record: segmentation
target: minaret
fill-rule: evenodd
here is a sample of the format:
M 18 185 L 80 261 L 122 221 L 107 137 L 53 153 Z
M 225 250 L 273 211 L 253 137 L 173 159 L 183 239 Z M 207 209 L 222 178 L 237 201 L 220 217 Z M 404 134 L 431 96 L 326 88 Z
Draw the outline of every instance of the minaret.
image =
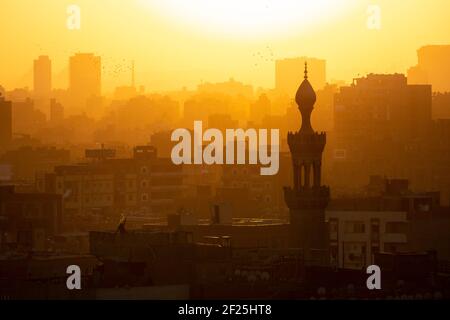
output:
M 328 246 L 328 230 L 325 218 L 325 209 L 328 205 L 330 194 L 329 187 L 321 185 L 322 154 L 326 143 L 326 133 L 316 133 L 312 128 L 310 119 L 316 100 L 316 95 L 308 79 L 308 71 L 306 62 L 304 79 L 296 94 L 296 99 L 302 118 L 302 125 L 300 131 L 288 134 L 288 142 L 292 158 L 293 168 L 293 188 L 284 188 L 285 200 L 290 210 L 290 227 L 292 246 L 303 249 L 305 263 L 316 264 L 319 259 L 321 264 L 327 264 L 329 259 Z

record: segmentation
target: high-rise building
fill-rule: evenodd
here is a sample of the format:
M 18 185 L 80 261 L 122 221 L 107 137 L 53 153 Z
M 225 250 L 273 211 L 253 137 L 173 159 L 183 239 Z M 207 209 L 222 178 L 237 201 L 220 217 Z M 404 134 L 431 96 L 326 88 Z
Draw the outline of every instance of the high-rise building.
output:
M 335 194 L 339 192 L 346 193 L 353 192 L 352 187 L 364 185 L 368 175 L 380 175 L 393 176 L 411 180 L 413 186 L 422 189 L 442 188 L 437 186 L 437 179 L 445 179 L 446 173 L 439 168 L 447 153 L 443 151 L 444 145 L 434 144 L 434 135 L 439 136 L 432 120 L 432 89 L 430 85 L 408 85 L 406 77 L 401 74 L 370 74 L 362 78 L 354 79 L 353 85 L 341 87 L 340 92 L 335 95 L 334 108 L 334 130 L 329 141 L 330 150 L 327 154 L 327 181 L 334 186 Z M 423 169 L 432 167 L 433 170 Z
M 334 117 L 336 138 L 340 148 L 347 149 L 347 153 L 352 149 L 360 148 L 360 153 L 366 145 L 374 148 L 373 143 L 368 143 L 369 139 L 383 142 L 382 146 L 386 148 L 386 141 L 396 141 L 403 144 L 412 139 L 424 138 L 431 124 L 432 92 L 430 85 L 408 85 L 406 77 L 401 74 L 370 74 L 365 77 L 356 79 L 351 86 L 341 87 L 340 91 L 335 97 L 335 108 Z M 355 154 L 346 154 L 355 160 Z
M 4 149 L 11 141 L 12 137 L 12 104 L 10 101 L 6 101 L 0 94 L 0 150 Z
M 315 90 L 322 90 L 326 84 L 326 61 L 320 59 L 305 57 L 298 58 L 291 58 L 276 61 L 275 82 L 276 89 L 279 93 L 286 94 L 293 97 L 298 87 L 298 84 L 301 80 L 301 76 L 304 64 L 307 63 L 314 72 L 311 76 L 309 80 L 310 83 Z
M 70 72 L 69 81 L 69 90 L 74 103 L 80 104 L 84 107 L 86 102 L 89 98 L 101 96 L 101 57 L 88 53 L 78 53 L 70 58 L 69 74 Z
M 411 84 L 431 84 L 433 87 L 433 91 L 438 92 L 450 92 L 450 81 L 448 77 L 450 73 L 450 45 L 434 45 L 432 46 L 427 46 L 423 47 L 418 50 L 418 65 L 413 67 L 408 70 L 408 82 Z
M 290 212 L 290 226 L 292 246 L 302 249 L 306 265 L 329 265 L 328 247 L 329 243 L 327 225 L 325 219 L 325 210 L 328 204 L 330 196 L 330 188 L 321 184 L 322 156 L 326 142 L 326 133 L 316 133 L 311 125 L 311 116 L 316 100 L 316 95 L 308 79 L 307 67 L 305 63 L 305 73 L 304 80 L 297 91 L 296 99 L 302 118 L 302 125 L 300 131 L 288 134 L 288 143 L 292 157 L 293 169 L 293 187 L 284 189 L 286 202 Z
M 34 94 L 36 98 L 41 99 L 49 99 L 51 94 L 52 86 L 52 75 L 51 73 L 52 67 L 50 58 L 47 56 L 40 56 L 38 59 L 34 60 Z

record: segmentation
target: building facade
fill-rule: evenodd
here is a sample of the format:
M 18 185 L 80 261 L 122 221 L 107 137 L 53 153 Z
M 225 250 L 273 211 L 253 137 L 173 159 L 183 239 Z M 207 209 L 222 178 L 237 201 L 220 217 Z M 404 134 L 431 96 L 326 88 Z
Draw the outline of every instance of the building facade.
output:
M 6 101 L 5 98 L 0 95 L 0 151 L 4 151 L 5 148 L 11 143 L 12 137 L 12 104 L 10 101 Z
M 41 190 L 54 192 L 63 196 L 63 204 L 65 217 L 94 213 L 110 216 L 122 213 L 129 214 L 139 213 L 156 215 L 176 212 L 176 199 L 182 196 L 182 166 L 175 166 L 170 159 L 158 157 L 156 149 L 149 146 L 135 147 L 133 158 L 125 159 L 111 159 L 105 158 L 105 152 L 99 154 L 104 156 L 86 163 L 71 165 L 57 166 L 53 173 L 47 174 L 42 177 L 43 181 L 38 181 Z
M 450 207 L 441 207 L 439 193 L 434 192 L 420 193 L 410 191 L 408 180 L 396 179 L 383 179 L 379 177 L 372 177 L 364 195 L 333 199 L 326 211 L 326 217 L 329 224 L 330 240 L 330 252 L 332 265 L 341 269 L 355 269 L 360 270 L 374 263 L 375 256 L 380 253 L 399 254 L 433 251 L 439 260 L 448 260 L 450 253 L 450 241 L 447 231 L 450 226 Z
M 10 247 L 27 250 L 43 251 L 49 246 L 48 239 L 60 232 L 61 228 L 62 211 L 61 196 L 54 194 L 28 193 L 19 193 L 15 191 L 14 186 L 0 186 L 0 247 L 6 250 Z

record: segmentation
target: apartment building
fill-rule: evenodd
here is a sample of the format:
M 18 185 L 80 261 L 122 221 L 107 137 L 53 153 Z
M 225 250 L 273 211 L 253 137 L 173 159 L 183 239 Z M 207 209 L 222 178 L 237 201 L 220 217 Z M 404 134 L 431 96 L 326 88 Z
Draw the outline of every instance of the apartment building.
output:
M 79 164 L 59 166 L 55 167 L 54 172 L 38 178 L 37 184 L 41 191 L 51 191 L 63 196 L 64 215 L 67 217 L 92 213 L 98 213 L 106 215 L 138 213 L 155 215 L 175 212 L 175 200 L 182 195 L 182 167 L 174 165 L 169 158 L 159 158 L 156 149 L 150 146 L 135 147 L 133 157 L 126 159 L 116 159 L 107 157 L 105 152 L 99 152 L 97 157 L 91 157 L 93 161 Z

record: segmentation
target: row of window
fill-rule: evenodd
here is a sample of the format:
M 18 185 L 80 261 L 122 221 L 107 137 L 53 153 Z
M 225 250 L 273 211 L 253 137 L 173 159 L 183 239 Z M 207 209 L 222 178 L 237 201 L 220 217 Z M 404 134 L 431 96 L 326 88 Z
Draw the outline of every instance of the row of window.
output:
M 263 183 L 258 183 L 240 182 L 235 181 L 232 183 L 232 187 L 236 188 L 241 187 L 248 188 L 263 189 L 261 188 L 270 189 L 271 185 L 271 184 L 267 182 L 268 183 L 262 184 Z
M 362 234 L 366 233 L 366 225 L 364 222 L 354 221 L 352 222 L 345 222 L 344 227 L 344 232 L 347 234 Z M 404 222 L 386 222 L 385 229 L 385 233 L 395 234 L 402 233 L 407 233 L 407 224 Z M 380 232 L 379 225 L 371 225 L 371 234 L 379 234 Z M 330 224 L 330 232 L 337 232 L 337 224 L 333 223 L 335 224 Z
M 86 196 L 85 199 L 85 203 L 87 203 L 97 201 L 110 201 L 112 200 L 112 196 L 108 195 L 95 195 L 91 196 Z M 142 195 L 141 193 L 140 200 L 144 202 L 150 201 L 149 200 L 150 198 L 148 194 L 147 193 L 143 193 Z M 134 194 L 128 194 L 127 197 L 127 201 L 135 201 L 136 199 L 136 195 Z
M 87 190 L 98 191 L 107 190 L 111 190 L 113 186 L 113 182 L 109 181 L 107 182 L 84 182 L 84 189 Z M 176 185 L 177 181 L 171 181 L 165 180 L 154 180 L 154 185 L 172 185 L 168 183 L 175 183 Z M 143 180 L 139 183 L 141 188 L 147 188 L 151 186 L 151 183 L 147 180 Z M 135 188 L 135 180 L 127 180 L 126 184 L 127 188 Z M 78 184 L 74 183 L 74 184 L 67 183 L 65 187 L 68 189 L 73 189 Z M 64 187 L 62 182 L 58 182 L 57 187 L 60 191 Z

